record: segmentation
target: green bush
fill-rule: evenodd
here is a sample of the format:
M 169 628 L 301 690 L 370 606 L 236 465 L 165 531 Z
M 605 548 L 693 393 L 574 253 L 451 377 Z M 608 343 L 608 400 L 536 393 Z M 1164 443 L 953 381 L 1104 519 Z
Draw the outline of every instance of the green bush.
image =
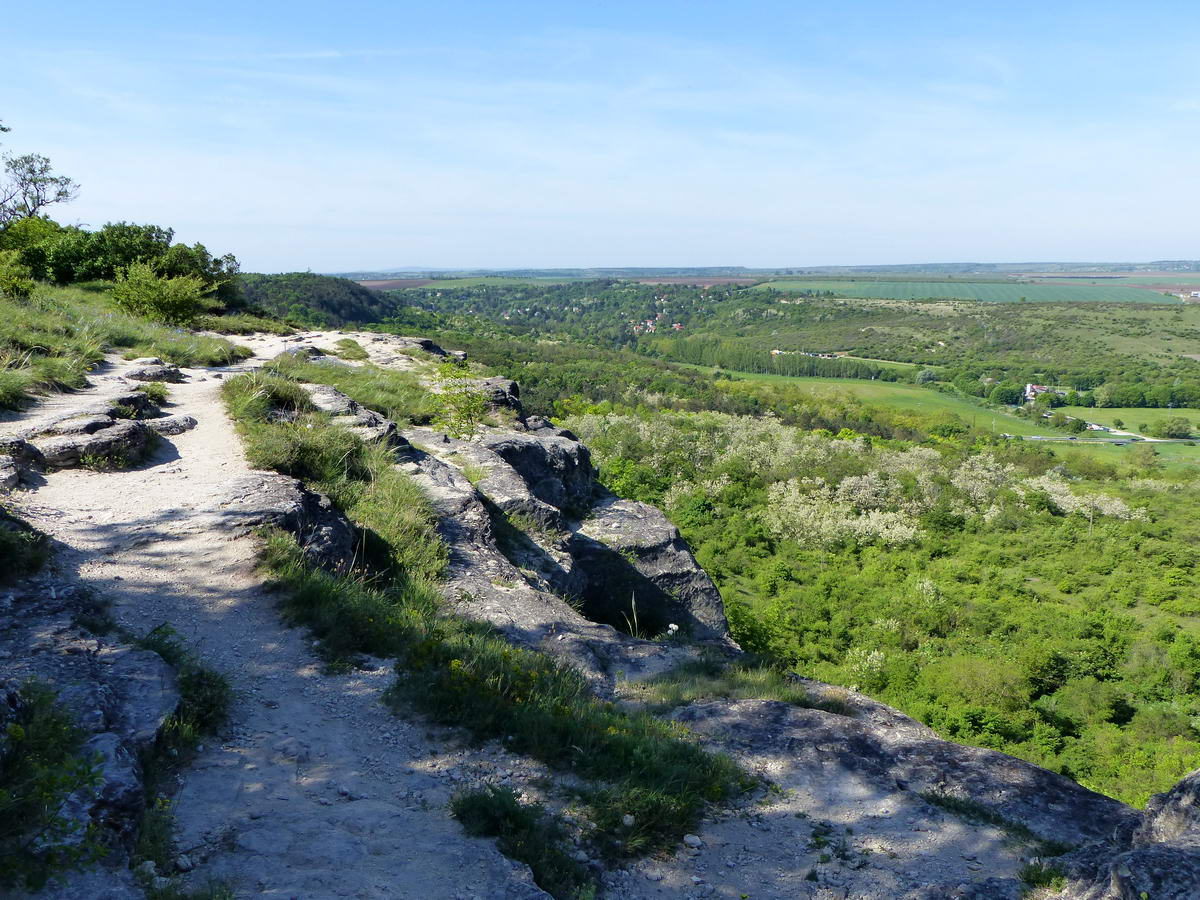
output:
M 27 300 L 32 294 L 36 286 L 29 268 L 20 262 L 18 251 L 12 250 L 0 250 L 0 294 L 15 300 Z
M 87 864 L 100 856 L 101 847 L 89 833 L 80 834 L 83 824 L 65 817 L 61 808 L 67 797 L 78 792 L 93 792 L 99 781 L 93 761 L 83 755 L 84 732 L 76 726 L 67 712 L 58 705 L 55 693 L 48 687 L 31 681 L 10 697 L 0 699 L 0 887 L 40 890 L 53 874 Z
M 149 382 L 137 385 L 134 390 L 144 394 L 150 402 L 157 406 L 161 406 L 166 403 L 169 397 L 169 389 L 165 383 L 161 382 Z
M 19 577 L 38 570 L 46 559 L 48 552 L 47 540 L 45 536 L 19 519 L 0 508 L 0 557 L 5 563 L 0 569 L 0 585 Z
M 170 277 L 160 276 L 150 264 L 136 262 L 118 271 L 112 293 L 114 301 L 125 312 L 167 324 L 183 326 L 193 323 L 197 317 L 213 308 L 214 304 L 208 300 L 210 290 L 202 279 L 193 275 Z

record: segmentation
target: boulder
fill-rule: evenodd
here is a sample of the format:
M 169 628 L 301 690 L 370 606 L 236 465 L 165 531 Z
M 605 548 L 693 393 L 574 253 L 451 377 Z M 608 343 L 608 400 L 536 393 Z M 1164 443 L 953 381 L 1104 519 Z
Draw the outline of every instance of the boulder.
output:
M 500 377 L 490 377 L 482 380 L 479 384 L 480 389 L 486 394 L 489 403 L 494 407 L 507 408 L 520 412 L 522 408 L 518 384 L 511 379 Z
M 0 437 L 0 456 L 10 457 L 18 468 L 36 468 L 46 464 L 43 456 L 37 448 L 23 439 L 15 437 Z
M 589 452 L 583 444 L 563 437 L 535 435 L 513 432 L 490 432 L 481 436 L 479 443 L 504 461 L 523 479 L 528 489 L 536 498 L 568 515 L 579 515 L 589 508 L 597 487 Z
M 658 634 L 673 624 L 692 639 L 729 641 L 729 630 L 720 593 L 706 572 L 699 566 L 681 535 L 660 510 L 650 505 L 609 495 L 600 500 L 568 541 L 568 550 L 587 579 L 582 599 L 588 617 L 626 628 L 636 620 L 639 631 Z
M 116 701 L 110 712 L 114 730 L 125 743 L 139 748 L 149 746 L 154 740 L 160 728 L 177 707 L 180 697 L 174 671 L 158 654 L 151 651 L 121 646 L 103 650 L 98 657 L 99 664 L 108 668 L 101 675 L 111 688 Z
M 44 434 L 54 436 L 93 434 L 103 429 L 112 427 L 115 423 L 115 419 L 108 414 L 96 413 L 82 413 L 55 422 L 46 428 Z
M 190 415 L 177 414 L 148 420 L 144 423 L 150 430 L 160 435 L 177 435 L 192 429 L 197 425 L 197 420 Z
M 52 437 L 35 440 L 34 444 L 44 458 L 46 465 L 55 468 L 66 468 L 76 466 L 86 457 L 100 458 L 131 463 L 141 458 L 145 451 L 150 431 L 143 422 L 135 420 L 116 420 L 112 425 L 92 433 L 85 433 Z
M 408 443 L 398 432 L 395 424 L 380 413 L 362 406 L 347 395 L 327 385 L 303 384 L 304 388 L 317 408 L 330 414 L 332 423 L 346 428 L 366 442 L 383 442 L 395 448 L 407 447 Z
M 243 533 L 259 526 L 274 525 L 294 535 L 308 557 L 316 564 L 335 572 L 346 571 L 352 563 L 357 542 L 354 527 L 326 496 L 309 491 L 296 479 L 275 473 L 258 472 L 232 480 L 215 508 L 202 514 L 218 517 L 223 525 Z
M 131 367 L 123 373 L 124 377 L 137 381 L 149 382 L 156 381 L 177 383 L 182 381 L 184 377 L 178 366 L 170 363 L 164 363 L 161 359 L 153 358 L 141 358 L 131 361 Z

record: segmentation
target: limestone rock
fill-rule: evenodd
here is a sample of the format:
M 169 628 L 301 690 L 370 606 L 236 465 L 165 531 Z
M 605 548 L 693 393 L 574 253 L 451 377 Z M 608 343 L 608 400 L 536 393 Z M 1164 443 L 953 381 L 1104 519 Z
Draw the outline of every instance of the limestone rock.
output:
M 570 552 L 586 576 L 588 585 L 582 599 L 591 618 L 614 623 L 636 617 L 640 628 L 657 634 L 673 624 L 696 640 L 727 640 L 729 632 L 721 596 L 710 578 L 696 562 L 680 533 L 658 509 L 643 503 L 609 496 L 599 501 L 567 544 Z
M 197 420 L 192 416 L 180 414 L 147 420 L 145 424 L 152 431 L 160 435 L 172 436 L 177 435 L 192 429 L 197 425 Z
M 0 455 L 0 491 L 11 491 L 19 485 L 21 480 L 21 475 L 14 458 L 6 455 Z
M 352 562 L 356 541 L 353 525 L 333 506 L 328 497 L 307 490 L 298 480 L 280 474 L 263 472 L 241 477 L 229 483 L 224 497 L 208 515 L 215 515 L 227 526 L 239 531 L 246 531 L 262 525 L 274 525 L 293 534 L 306 553 L 316 564 L 334 571 L 345 571 Z
M 83 457 L 91 457 L 135 461 L 143 455 L 150 431 L 143 422 L 135 420 L 116 420 L 112 425 L 92 433 L 73 434 L 34 440 L 34 444 L 44 457 L 46 465 L 55 468 L 65 468 L 79 465 Z
M 175 711 L 180 697 L 173 669 L 155 652 L 127 647 L 106 648 L 99 656 L 100 663 L 108 667 L 103 679 L 110 685 L 118 700 L 114 728 L 125 743 L 141 748 L 151 744 L 166 719 Z
M 395 424 L 379 413 L 362 406 L 347 395 L 327 385 L 303 384 L 304 388 L 317 408 L 331 414 L 333 424 L 345 427 L 366 442 L 382 442 L 396 448 L 407 446 L 407 441 L 399 435 Z
M 502 459 L 523 479 L 529 490 L 535 497 L 565 513 L 579 513 L 589 508 L 597 487 L 589 450 L 579 442 L 556 436 L 533 435 L 515 432 L 492 432 L 482 436 L 479 443 Z
M 142 358 L 133 360 L 130 368 L 123 373 L 125 377 L 137 381 L 149 382 L 156 381 L 176 383 L 181 382 L 184 377 L 178 366 L 168 363 L 156 358 Z

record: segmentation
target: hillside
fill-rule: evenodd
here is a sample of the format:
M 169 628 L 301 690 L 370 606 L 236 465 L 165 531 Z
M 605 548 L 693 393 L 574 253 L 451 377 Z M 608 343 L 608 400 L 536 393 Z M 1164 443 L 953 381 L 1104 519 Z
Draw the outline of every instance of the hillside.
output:
M 240 293 L 245 303 L 274 317 L 310 326 L 337 326 L 352 322 L 378 321 L 394 312 L 397 304 L 387 296 L 369 290 L 348 279 L 310 273 L 290 273 L 274 275 L 243 273 L 239 276 Z

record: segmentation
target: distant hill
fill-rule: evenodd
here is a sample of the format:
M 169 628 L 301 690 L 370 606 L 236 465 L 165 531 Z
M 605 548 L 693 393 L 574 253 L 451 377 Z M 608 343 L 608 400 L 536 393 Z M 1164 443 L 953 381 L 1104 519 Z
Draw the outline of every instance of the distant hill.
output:
M 377 321 L 390 315 L 398 306 L 396 300 L 377 291 L 371 291 L 345 278 L 309 273 L 289 273 L 273 275 L 244 273 L 239 277 L 244 302 L 269 314 L 294 322 L 323 327 L 339 326 L 347 323 Z

